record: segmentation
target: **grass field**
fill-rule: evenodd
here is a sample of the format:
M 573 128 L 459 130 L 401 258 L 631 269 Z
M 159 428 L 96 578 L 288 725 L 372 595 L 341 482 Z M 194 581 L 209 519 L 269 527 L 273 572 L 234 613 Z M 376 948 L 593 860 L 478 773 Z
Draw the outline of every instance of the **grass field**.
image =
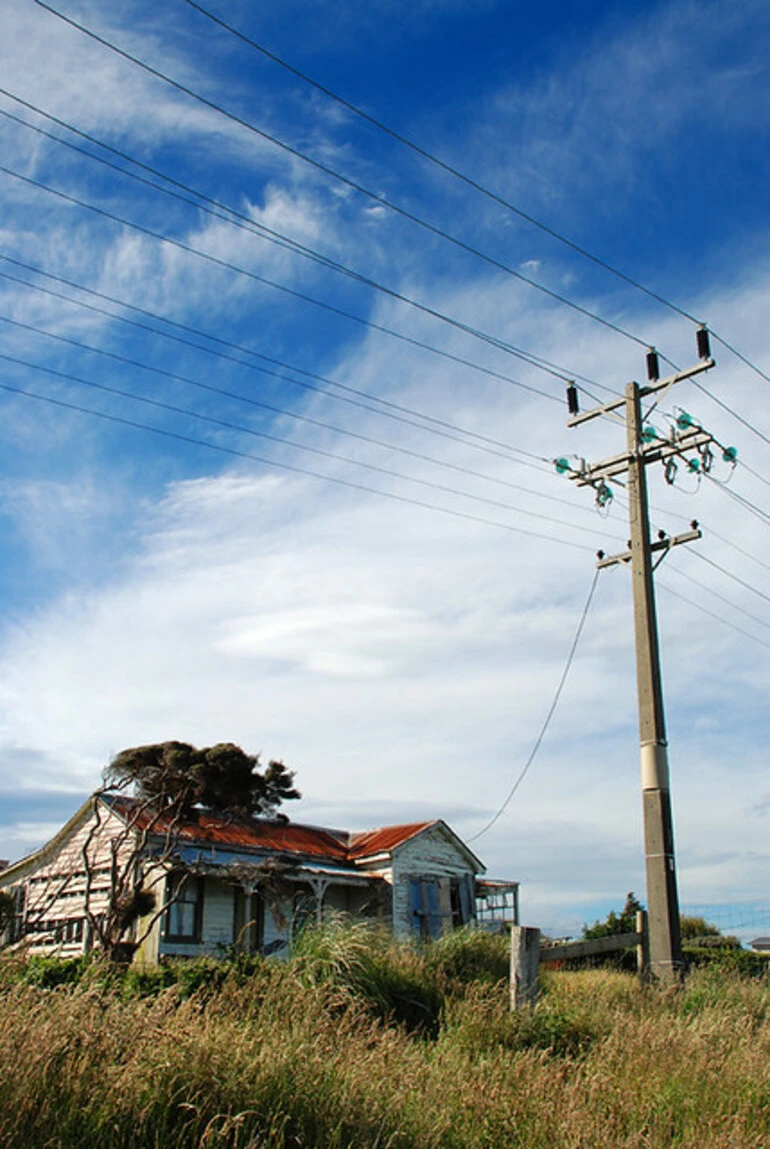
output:
M 289 961 L 196 962 L 144 974 L 6 958 L 0 964 L 0 1143 L 3 1149 L 67 1149 L 229 1147 L 256 1149 L 492 1149 L 508 1145 L 529 1149 L 621 1149 L 766 1149 L 770 1144 L 770 986 L 766 976 L 750 977 L 717 965 L 692 972 L 682 991 L 643 990 L 631 975 L 600 970 L 546 974 L 542 999 L 535 1010 L 512 1015 L 507 1010 L 505 941 L 480 934 L 452 935 L 420 952 L 364 929 L 337 924 L 305 938 Z

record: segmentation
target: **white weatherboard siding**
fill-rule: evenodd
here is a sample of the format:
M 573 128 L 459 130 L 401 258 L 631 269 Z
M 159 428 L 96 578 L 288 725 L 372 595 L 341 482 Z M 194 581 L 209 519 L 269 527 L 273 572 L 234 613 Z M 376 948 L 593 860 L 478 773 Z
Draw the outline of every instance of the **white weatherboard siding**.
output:
M 230 884 L 223 884 L 207 877 L 205 881 L 201 934 L 204 947 L 209 949 L 233 944 L 235 888 Z
M 85 951 L 89 932 L 85 918 L 86 872 L 82 853 L 86 846 L 91 877 L 89 908 L 94 915 L 104 913 L 108 903 L 111 859 L 110 842 L 113 837 L 119 837 L 125 825 L 103 806 L 100 810 L 100 825 L 94 829 L 93 807 L 83 808 L 47 847 L 3 873 L 0 886 L 12 893 L 20 886 L 24 885 L 23 923 L 31 952 L 51 952 L 52 944 L 62 956 L 74 956 Z M 131 842 L 124 842 L 119 852 L 119 863 L 128 860 L 132 850 Z

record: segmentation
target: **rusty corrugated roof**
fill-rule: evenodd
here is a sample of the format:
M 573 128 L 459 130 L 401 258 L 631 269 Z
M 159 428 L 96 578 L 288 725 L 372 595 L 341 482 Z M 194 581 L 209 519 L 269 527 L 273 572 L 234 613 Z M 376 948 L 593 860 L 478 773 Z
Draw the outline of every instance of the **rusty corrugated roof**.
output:
M 353 860 L 359 860 L 389 852 L 432 825 L 432 821 L 382 827 L 362 832 L 355 832 L 350 835 L 349 857 Z
M 434 823 L 425 822 L 388 826 L 361 832 L 340 831 L 288 822 L 281 822 L 255 818 L 231 820 L 202 810 L 197 819 L 174 824 L 171 818 L 157 818 L 151 828 L 153 833 L 161 835 L 169 832 L 184 842 L 233 847 L 256 851 L 264 850 L 333 860 L 337 862 L 352 862 L 389 852 Z M 135 817 L 138 831 L 144 829 L 150 824 L 151 813 L 139 810 L 137 800 L 123 796 L 106 796 L 110 807 L 123 818 Z

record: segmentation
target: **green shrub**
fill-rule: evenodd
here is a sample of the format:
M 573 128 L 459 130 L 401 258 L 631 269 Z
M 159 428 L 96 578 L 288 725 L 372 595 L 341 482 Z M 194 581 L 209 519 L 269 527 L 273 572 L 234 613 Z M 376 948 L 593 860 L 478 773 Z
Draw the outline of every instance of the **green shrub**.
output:
M 767 977 L 770 970 L 769 956 L 729 945 L 689 945 L 683 946 L 683 955 L 688 968 L 707 967 L 714 967 L 726 973 L 737 972 L 748 977 Z
M 71 958 L 52 956 L 33 955 L 20 967 L 18 980 L 24 983 L 46 989 L 51 989 L 66 985 L 74 985 L 82 980 L 92 965 L 92 959 L 87 955 Z

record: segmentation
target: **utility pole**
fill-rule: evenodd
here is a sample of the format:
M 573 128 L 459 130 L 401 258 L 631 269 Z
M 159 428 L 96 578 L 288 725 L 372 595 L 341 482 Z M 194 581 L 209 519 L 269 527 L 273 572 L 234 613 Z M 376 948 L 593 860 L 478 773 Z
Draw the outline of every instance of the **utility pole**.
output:
M 678 382 L 716 366 L 710 355 L 707 330 L 698 329 L 699 364 L 660 380 L 657 355 L 652 348 L 647 357 L 649 384 L 628 383 L 624 397 L 580 414 L 574 384 L 567 388 L 571 427 L 624 407 L 628 450 L 599 464 L 587 465 L 582 459 L 575 469 L 564 459 L 556 460 L 557 469 L 581 486 L 593 486 L 599 506 L 605 506 L 613 497 L 606 478 L 627 473 L 630 537 L 627 551 L 610 557 L 598 552 L 599 569 L 621 563 L 631 567 L 633 595 L 649 936 L 650 973 L 658 982 L 674 983 L 681 977 L 682 961 L 671 799 L 653 572 L 671 548 L 702 537 L 695 521 L 691 531 L 673 537 L 661 532 L 655 542 L 650 537 L 646 468 L 653 462 L 663 462 L 667 481 L 672 484 L 679 456 L 691 471 L 710 470 L 712 436 L 682 416 L 666 438 L 643 423 L 642 398 L 665 391 Z M 683 452 L 697 450 L 699 458 L 685 460 Z

